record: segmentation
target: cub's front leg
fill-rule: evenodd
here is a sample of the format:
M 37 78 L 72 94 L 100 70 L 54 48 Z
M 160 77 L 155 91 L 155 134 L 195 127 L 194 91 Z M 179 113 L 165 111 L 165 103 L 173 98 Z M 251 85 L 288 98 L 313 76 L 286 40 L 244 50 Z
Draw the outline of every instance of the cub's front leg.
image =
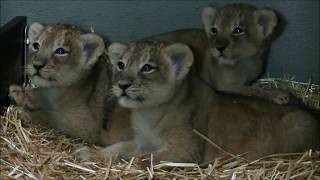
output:
M 270 89 L 268 90 L 261 88 L 253 86 L 233 85 L 226 85 L 219 88 L 217 90 L 221 91 L 238 94 L 246 96 L 255 96 L 264 100 L 278 104 L 282 105 L 285 104 L 299 104 L 301 103 L 299 99 L 290 93 L 283 90 L 275 89 Z
M 75 156 L 80 159 L 85 160 L 92 158 L 103 159 L 107 160 L 111 158 L 116 158 L 120 157 L 126 159 L 131 159 L 129 158 L 136 156 L 134 157 L 140 156 L 141 153 L 133 140 L 129 141 L 127 141 L 119 142 L 97 151 L 95 151 L 86 146 L 80 148 L 75 151 Z
M 157 162 L 163 161 L 176 162 L 198 162 L 201 160 L 200 157 L 200 145 L 198 140 L 197 137 L 193 134 L 192 129 L 186 129 L 184 130 L 173 130 L 166 136 L 167 138 L 167 142 L 159 149 L 153 152 L 154 161 Z
M 37 108 L 38 108 L 36 104 L 33 100 L 33 94 L 32 89 L 24 89 L 20 86 L 16 85 L 11 85 L 9 88 L 9 95 L 17 105 L 21 106 L 29 110 L 33 110 Z
M 25 113 L 26 117 L 30 118 L 31 122 L 34 124 L 39 124 L 43 126 L 49 127 L 50 121 L 49 121 L 51 113 L 48 114 L 46 111 L 43 111 L 45 99 L 40 96 L 38 91 L 42 89 L 25 89 L 20 86 L 16 85 L 11 85 L 9 88 L 9 95 L 17 105 L 23 107 L 23 113 Z

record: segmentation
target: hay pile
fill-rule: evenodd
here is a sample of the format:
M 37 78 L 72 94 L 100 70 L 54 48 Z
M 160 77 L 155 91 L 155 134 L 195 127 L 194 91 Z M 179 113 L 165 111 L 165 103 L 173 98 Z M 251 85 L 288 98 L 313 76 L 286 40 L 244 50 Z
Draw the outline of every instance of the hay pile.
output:
M 99 161 L 82 161 L 76 160 L 72 154 L 75 149 L 84 145 L 80 140 L 66 137 L 52 130 L 45 129 L 38 127 L 30 126 L 28 122 L 20 119 L 26 119 L 20 108 L 11 106 L 4 111 L 1 118 L 0 141 L 0 148 L 1 152 L 0 161 L 0 179 L 148 179 L 222 179 L 310 179 L 320 179 L 320 151 L 310 151 L 301 153 L 272 155 L 255 161 L 249 162 L 241 158 L 233 157 L 221 157 L 212 162 L 200 165 L 191 163 L 175 163 L 165 162 L 158 164 L 152 164 L 152 157 L 145 159 L 137 159 L 133 158 L 129 161 L 122 160 L 118 161 L 110 160 L 105 162 Z M 285 86 L 284 83 L 292 84 L 290 86 L 286 85 L 286 89 L 291 89 L 292 92 L 300 92 L 299 96 L 303 98 L 309 105 L 320 109 L 320 87 L 316 85 L 277 80 L 261 80 L 259 84 L 266 87 Z

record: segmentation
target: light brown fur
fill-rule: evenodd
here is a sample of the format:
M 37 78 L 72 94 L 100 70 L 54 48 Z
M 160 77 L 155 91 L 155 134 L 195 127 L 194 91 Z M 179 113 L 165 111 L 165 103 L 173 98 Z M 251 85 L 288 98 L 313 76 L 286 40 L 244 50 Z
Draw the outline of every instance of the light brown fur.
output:
M 204 79 L 210 84 L 218 90 L 227 92 L 231 92 L 244 95 L 253 95 L 266 100 L 271 100 L 278 104 L 285 104 L 291 101 L 291 103 L 298 103 L 297 99 L 290 94 L 277 90 L 264 90 L 250 85 L 258 79 L 265 71 L 266 57 L 272 42 L 275 29 L 278 23 L 278 19 L 276 14 L 273 10 L 266 8 L 259 9 L 249 4 L 231 4 L 220 8 L 208 7 L 204 8 L 202 12 L 202 20 L 208 41 L 208 46 L 204 65 L 207 70 L 202 71 Z
M 132 109 L 132 126 L 135 132 L 135 137 L 133 141 L 129 141 L 117 143 L 95 153 L 94 156 L 107 158 L 119 155 L 126 158 L 134 156 L 139 156 L 145 153 L 153 153 L 157 162 L 163 160 L 179 162 L 202 161 L 209 161 L 224 154 L 222 152 L 193 134 L 192 129 L 196 129 L 210 138 L 214 142 L 230 153 L 237 154 L 248 153 L 244 156 L 249 159 L 253 159 L 275 153 L 301 152 L 310 148 L 319 148 L 320 138 L 320 122 L 308 111 L 293 105 L 276 105 L 253 97 L 225 94 L 216 94 L 211 88 L 194 76 L 188 74 L 186 68 L 178 68 L 175 63 L 168 63 L 167 57 L 174 59 L 184 57 L 175 53 L 168 57 L 160 50 L 168 47 L 166 43 L 143 41 L 126 45 L 114 42 L 109 48 L 109 54 L 114 66 L 113 91 L 121 105 Z M 142 69 L 147 63 L 155 67 L 150 73 L 143 73 Z M 174 73 L 177 68 L 182 75 Z M 178 77 L 176 80 L 172 79 L 172 75 Z M 123 90 L 120 86 L 126 85 Z
M 57 24 L 44 26 L 38 23 L 34 23 L 30 26 L 29 35 L 30 46 L 29 44 L 27 72 L 29 77 L 34 85 L 38 86 L 38 88 L 25 90 L 18 86 L 14 85 L 10 87 L 10 94 L 18 104 L 24 106 L 26 111 L 30 116 L 32 122 L 38 124 L 38 123 L 62 132 L 67 135 L 84 139 L 89 142 L 97 143 L 106 145 L 114 143 L 121 140 L 126 140 L 130 139 L 131 132 L 129 118 L 131 112 L 126 109 L 120 108 L 108 93 L 110 86 L 110 69 L 103 59 L 98 60 L 104 50 L 104 42 L 100 37 L 92 33 L 84 33 L 75 27 L 71 26 Z M 56 52 L 60 47 L 67 51 L 66 53 Z M 40 65 L 39 71 L 35 68 Z
M 245 154 L 244 157 L 252 160 L 264 156 L 276 153 L 286 153 L 301 152 L 310 149 L 316 149 L 320 148 L 320 120 L 307 110 L 293 105 L 278 105 L 266 102 L 256 98 L 231 95 L 219 95 L 215 94 L 212 98 L 210 109 L 208 113 L 208 125 L 203 127 L 203 132 L 207 132 L 209 138 L 215 143 L 234 155 Z M 209 144 L 206 145 L 205 161 L 209 161 L 215 158 L 226 154 Z
M 258 9 L 252 6 L 244 4 L 236 4 L 217 9 L 209 7 L 203 10 L 203 21 L 206 31 L 198 29 L 188 29 L 165 33 L 149 37 L 142 40 L 163 41 L 169 43 L 173 43 L 178 42 L 186 44 L 192 49 L 195 57 L 195 63 L 192 71 L 193 75 L 205 81 L 216 90 L 229 92 L 238 94 L 255 96 L 278 104 L 295 103 L 297 102 L 296 98 L 286 92 L 279 90 L 266 90 L 253 86 L 249 86 L 261 76 L 264 71 L 265 58 L 272 41 L 271 36 L 277 23 L 277 19 L 273 20 L 272 24 L 268 24 L 270 32 L 265 36 L 259 36 L 259 26 L 255 23 L 253 19 L 266 11 L 270 14 L 264 16 L 271 14 L 274 15 L 272 10 Z M 244 28 L 250 27 L 250 35 L 244 35 L 240 37 L 236 37 L 232 36 L 230 29 L 234 27 L 233 23 L 238 19 L 238 14 L 244 14 L 247 16 L 241 16 L 245 21 Z M 225 62 L 218 57 L 218 53 L 216 47 L 221 45 L 216 42 L 218 38 L 229 44 L 225 51 L 229 58 L 224 58 Z M 210 32 L 213 21 L 217 21 L 221 22 L 221 31 L 218 36 L 213 36 Z
M 188 97 L 192 92 L 189 91 L 189 84 L 184 80 L 193 62 L 193 58 L 191 50 L 185 45 L 181 44 L 173 44 L 171 45 L 145 41 L 134 43 L 127 45 L 116 43 L 111 44 L 108 50 L 112 62 L 114 66 L 113 89 L 114 95 L 118 97 L 118 101 L 121 106 L 131 108 L 132 112 L 131 120 L 135 135 L 134 140 L 114 144 L 98 152 L 94 156 L 109 158 L 111 156 L 118 156 L 129 158 L 132 156 L 140 156 L 146 153 L 153 153 L 155 162 L 163 161 L 186 162 L 200 161 L 199 140 L 192 132 L 192 120 L 195 116 L 193 113 L 197 104 L 194 103 L 194 99 Z M 142 71 L 146 65 L 150 65 L 155 68 L 147 72 Z M 124 69 L 119 68 L 119 63 L 125 63 Z
M 318 119 L 309 112 L 296 106 L 280 106 L 262 101 L 253 97 L 243 97 L 235 95 L 218 95 L 213 93 L 210 110 L 208 113 L 208 127 L 205 120 L 201 123 L 203 126 L 202 132 L 207 132 L 210 139 L 230 152 L 236 154 L 248 153 L 245 157 L 252 159 L 274 153 L 300 152 L 309 148 L 319 148 L 320 138 L 319 132 L 320 128 Z M 263 71 L 265 61 L 264 56 L 270 46 L 274 29 L 277 24 L 277 18 L 275 13 L 269 9 L 259 9 L 247 4 L 231 4 L 218 9 L 210 7 L 205 8 L 202 14 L 202 18 L 209 43 L 208 53 L 203 64 L 207 67 L 212 69 L 203 72 L 204 79 L 218 89 L 223 91 L 245 95 L 254 95 L 264 99 L 270 99 L 279 104 L 287 103 L 289 95 L 283 94 L 273 91 L 268 91 L 253 87 L 243 86 L 250 83 L 258 78 Z M 205 160 L 210 160 L 221 155 L 221 152 L 212 146 L 207 144 Z M 197 86 L 201 94 L 209 94 L 211 91 L 204 86 L 200 88 Z M 233 32 L 238 26 L 244 31 L 238 34 Z

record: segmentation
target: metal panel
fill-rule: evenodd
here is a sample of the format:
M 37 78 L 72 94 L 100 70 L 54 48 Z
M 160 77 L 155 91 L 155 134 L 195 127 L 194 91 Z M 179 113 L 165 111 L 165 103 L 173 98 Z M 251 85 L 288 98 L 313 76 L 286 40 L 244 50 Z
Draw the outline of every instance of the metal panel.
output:
M 25 29 L 27 20 L 26 17 L 21 17 L 21 16 L 13 19 L 8 23 L 0 28 L 0 52 L 1 56 L 0 61 L 0 106 L 7 105 L 9 104 L 8 93 L 8 88 L 10 84 L 21 84 L 23 80 L 23 61 L 25 53 L 25 47 L 24 43 L 25 35 Z

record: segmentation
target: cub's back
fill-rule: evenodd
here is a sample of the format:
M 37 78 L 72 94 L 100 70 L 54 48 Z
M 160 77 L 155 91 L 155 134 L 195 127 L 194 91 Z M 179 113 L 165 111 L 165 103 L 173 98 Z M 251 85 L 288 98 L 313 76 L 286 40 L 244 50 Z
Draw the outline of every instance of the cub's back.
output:
M 223 146 L 226 150 L 236 154 L 251 151 L 248 155 L 248 158 L 252 159 L 274 153 L 278 153 L 301 152 L 310 148 L 314 149 L 319 148 L 320 142 L 320 120 L 314 115 L 306 109 L 296 106 L 286 105 L 288 106 L 277 105 L 252 97 L 248 97 L 236 95 L 227 95 L 223 94 L 216 98 L 213 103 L 209 117 L 208 130 L 209 137 L 218 144 Z

